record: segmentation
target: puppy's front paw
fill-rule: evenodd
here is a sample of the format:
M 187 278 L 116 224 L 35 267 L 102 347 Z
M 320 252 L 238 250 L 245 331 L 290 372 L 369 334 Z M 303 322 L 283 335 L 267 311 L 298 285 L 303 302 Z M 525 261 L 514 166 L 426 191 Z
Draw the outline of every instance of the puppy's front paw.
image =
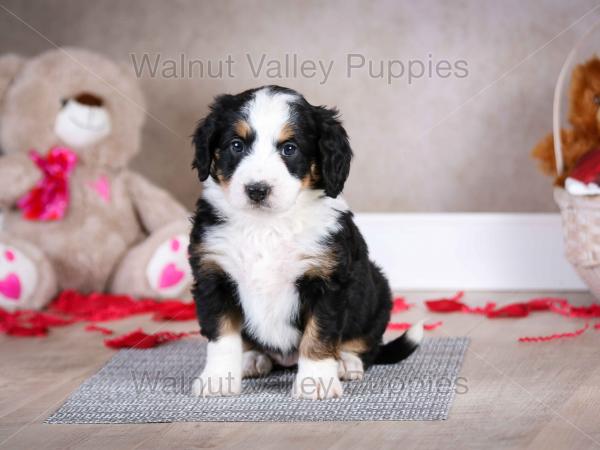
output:
M 338 364 L 336 360 L 330 359 L 315 361 L 302 358 L 299 361 L 299 370 L 293 385 L 292 394 L 293 398 L 302 399 L 319 400 L 342 397 L 343 392 L 343 388 L 338 375 Z
M 222 374 L 212 373 L 206 371 L 193 381 L 192 388 L 192 394 L 199 397 L 216 396 L 228 396 L 241 394 L 241 377 L 232 375 L 231 373 Z
M 316 379 L 312 377 L 296 377 L 294 384 L 292 395 L 295 398 L 300 399 L 319 400 L 342 397 L 343 392 L 343 388 L 339 379 L 337 376 L 324 379 Z
M 198 396 L 226 396 L 239 394 L 241 390 L 242 369 L 241 365 L 242 359 L 242 340 L 239 334 L 223 335 L 215 340 L 209 341 L 207 345 L 206 364 L 200 376 L 192 383 L 192 394 Z

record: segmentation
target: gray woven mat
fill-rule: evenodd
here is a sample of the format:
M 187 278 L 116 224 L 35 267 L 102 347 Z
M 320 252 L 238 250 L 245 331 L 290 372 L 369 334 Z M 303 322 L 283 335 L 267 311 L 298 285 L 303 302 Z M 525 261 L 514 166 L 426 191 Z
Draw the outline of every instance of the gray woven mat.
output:
M 460 389 L 460 381 L 457 377 L 469 342 L 468 338 L 437 338 L 425 340 L 417 352 L 401 363 L 387 366 L 374 366 L 368 370 L 362 381 L 343 382 L 344 394 L 343 398 L 320 401 L 296 400 L 290 396 L 294 371 L 275 371 L 265 378 L 243 380 L 243 394 L 237 397 L 199 398 L 190 395 L 190 384 L 203 368 L 206 347 L 204 342 L 198 339 L 175 342 L 150 350 L 121 350 L 96 374 L 82 384 L 55 413 L 47 419 L 46 423 L 137 423 L 185 421 L 190 422 L 221 421 L 230 422 L 361 421 L 386 420 L 446 420 L 456 388 Z

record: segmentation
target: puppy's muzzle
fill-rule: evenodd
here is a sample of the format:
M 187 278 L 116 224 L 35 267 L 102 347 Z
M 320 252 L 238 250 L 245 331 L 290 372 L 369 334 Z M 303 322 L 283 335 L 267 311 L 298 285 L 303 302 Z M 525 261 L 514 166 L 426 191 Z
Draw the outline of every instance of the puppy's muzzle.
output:
M 264 182 L 256 182 L 245 185 L 245 190 L 246 194 L 251 201 L 257 204 L 263 203 L 272 190 L 271 186 Z

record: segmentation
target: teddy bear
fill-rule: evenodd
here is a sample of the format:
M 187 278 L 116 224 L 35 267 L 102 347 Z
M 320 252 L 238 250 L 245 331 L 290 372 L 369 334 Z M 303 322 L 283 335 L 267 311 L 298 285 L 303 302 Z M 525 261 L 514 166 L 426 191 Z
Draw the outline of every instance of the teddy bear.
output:
M 188 298 L 191 279 L 187 253 L 189 226 L 188 211 L 170 195 L 127 167 L 128 162 L 139 152 L 142 128 L 145 117 L 144 99 L 138 82 L 127 69 L 102 56 L 82 49 L 61 48 L 50 50 L 29 59 L 14 55 L 0 56 L 0 216 L 0 306 L 9 310 L 42 308 L 62 290 L 76 290 L 83 293 L 106 292 L 129 295 L 139 298 Z
M 549 134 L 538 143 L 532 152 L 533 157 L 538 160 L 540 169 L 545 173 L 555 177 L 555 185 L 564 187 L 571 195 L 596 195 L 600 193 L 600 58 L 594 57 L 588 61 L 575 67 L 572 76 L 569 94 L 569 109 L 568 120 L 573 128 L 567 129 L 561 129 L 561 141 L 564 164 L 563 174 L 557 174 L 554 150 L 553 133 Z

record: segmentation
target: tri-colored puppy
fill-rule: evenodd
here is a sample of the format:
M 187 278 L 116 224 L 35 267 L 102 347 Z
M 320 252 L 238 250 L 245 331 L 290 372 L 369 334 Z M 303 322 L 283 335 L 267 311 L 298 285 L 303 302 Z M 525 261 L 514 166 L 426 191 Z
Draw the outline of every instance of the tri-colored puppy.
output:
M 352 153 L 347 135 L 334 109 L 311 105 L 296 91 L 276 86 L 268 86 L 232 95 L 223 95 L 216 98 L 207 117 L 201 121 L 194 135 L 195 154 L 194 165 L 204 186 L 195 214 L 190 246 L 190 260 L 195 280 L 193 289 L 202 333 L 209 341 L 206 367 L 193 386 L 195 395 L 228 395 L 241 393 L 241 378 L 268 374 L 274 365 L 299 365 L 292 394 L 299 398 L 323 399 L 342 396 L 342 380 L 361 379 L 366 366 L 396 362 L 412 353 L 422 338 L 422 328 L 420 324 L 390 343 L 382 346 L 382 337 L 390 317 L 392 298 L 389 284 L 379 268 L 369 260 L 367 246 L 355 224 L 348 206 L 340 194 L 348 177 Z

